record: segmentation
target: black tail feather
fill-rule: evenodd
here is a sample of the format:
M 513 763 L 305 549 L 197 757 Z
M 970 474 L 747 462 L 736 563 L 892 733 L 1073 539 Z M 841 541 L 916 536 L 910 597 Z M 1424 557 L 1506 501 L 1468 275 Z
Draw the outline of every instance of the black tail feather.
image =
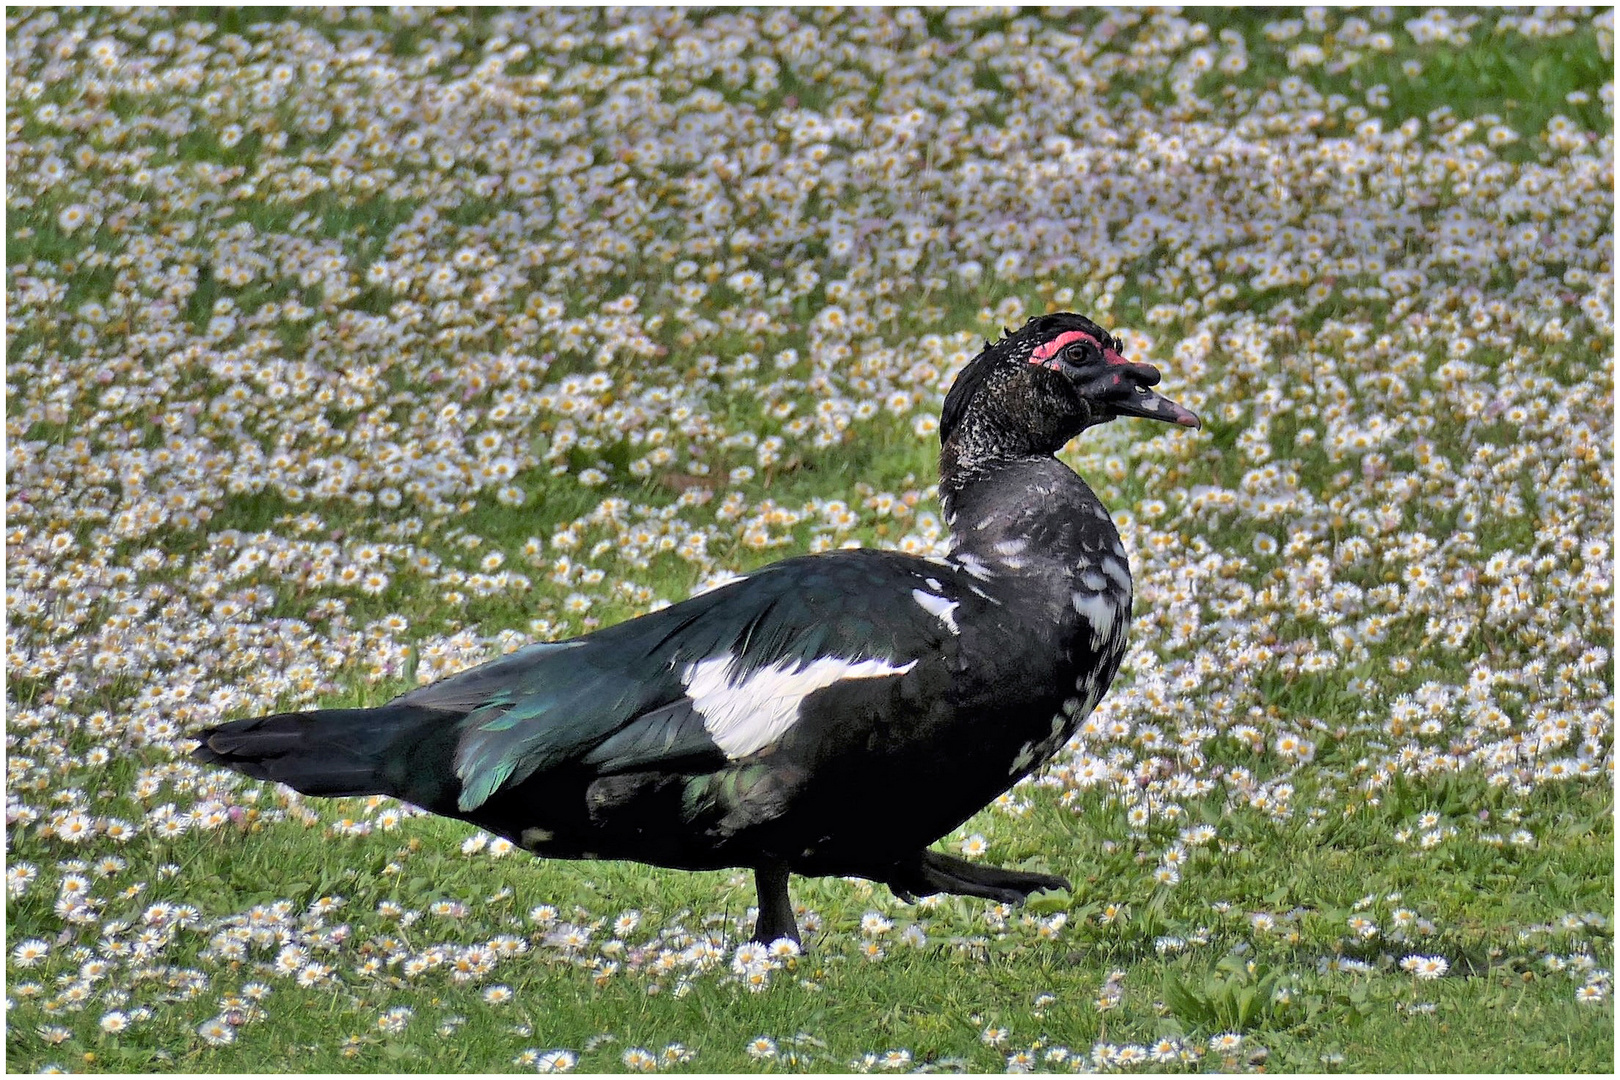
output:
M 191 754 L 198 762 L 226 767 L 254 778 L 282 783 L 308 795 L 336 797 L 382 794 L 402 797 L 400 769 L 410 744 L 426 722 L 438 726 L 446 718 L 437 712 L 410 706 L 387 705 L 376 708 L 319 710 L 299 713 L 285 713 L 231 722 L 196 733 L 201 745 Z

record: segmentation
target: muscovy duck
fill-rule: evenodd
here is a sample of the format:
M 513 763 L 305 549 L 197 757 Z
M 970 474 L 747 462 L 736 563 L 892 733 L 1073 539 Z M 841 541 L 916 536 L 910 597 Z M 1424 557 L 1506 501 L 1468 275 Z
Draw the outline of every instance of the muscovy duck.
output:
M 858 876 L 885 883 L 904 899 L 942 891 L 1017 903 L 1036 890 L 1069 887 L 1062 877 L 978 865 L 929 847 L 1054 754 L 1106 693 L 1124 654 L 1133 593 L 1127 558 L 1109 514 L 1085 482 L 1053 455 L 1080 431 L 1123 415 L 1200 427 L 1197 416 L 1152 390 L 1160 372 L 1122 357 L 1120 342 L 1081 315 L 1057 313 L 1037 317 L 979 354 L 958 376 L 943 406 L 940 494 L 953 541 L 942 559 L 861 548 L 787 559 L 673 606 L 574 639 L 533 644 L 375 707 L 286 713 L 228 723 L 199 732 L 195 759 L 320 796 L 391 795 L 441 815 L 468 821 L 545 858 L 629 859 L 680 869 L 753 868 L 758 892 L 757 941 L 799 937 L 788 889 L 788 874 Z

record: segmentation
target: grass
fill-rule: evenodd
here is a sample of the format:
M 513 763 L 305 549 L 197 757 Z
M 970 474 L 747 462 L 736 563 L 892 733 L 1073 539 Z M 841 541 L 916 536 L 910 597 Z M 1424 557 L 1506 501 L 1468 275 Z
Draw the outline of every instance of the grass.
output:
M 905 1045 L 919 1062 L 960 1056 L 974 1069 L 998 1069 L 1003 1053 L 978 1039 L 984 1027 L 1009 1027 L 1015 1044 L 1086 1046 L 1124 1027 L 1138 1038 L 1243 1031 L 1272 1051 L 1271 1068 L 1318 1070 L 1323 1055 L 1340 1054 L 1368 1071 L 1443 1070 L 1460 1053 L 1481 1070 L 1519 1068 L 1529 1055 L 1548 1068 L 1596 1072 L 1612 1049 L 1608 1034 L 1568 994 L 1566 981 L 1538 972 L 1514 946 L 1509 928 L 1524 925 L 1550 906 L 1578 910 L 1602 906 L 1611 844 L 1592 830 L 1502 867 L 1507 873 L 1389 854 L 1367 824 L 1342 830 L 1326 848 L 1301 829 L 1294 838 L 1257 830 L 1260 853 L 1187 876 L 1192 888 L 1157 894 L 1139 883 L 1127 857 L 1098 867 L 1095 853 L 1113 815 L 1094 813 L 1018 827 L 1025 845 L 1047 851 L 1047 864 L 1075 876 L 1075 894 L 1035 909 L 1070 911 L 1077 925 L 1053 942 L 989 934 L 977 903 L 951 900 L 931 914 L 928 945 L 873 965 L 814 938 L 784 984 L 764 994 L 701 982 L 686 997 L 650 996 L 642 984 L 622 977 L 599 985 L 573 964 L 518 959 L 502 966 L 500 980 L 515 991 L 515 1004 L 492 1009 L 447 979 L 414 986 L 390 979 L 338 993 L 276 987 L 277 1023 L 245 1027 L 230 1052 L 243 1066 L 268 1060 L 295 1071 L 502 1069 L 514 1025 L 526 1024 L 547 1044 L 581 1047 L 603 1033 L 617 1038 L 581 1060 L 581 1067 L 617 1068 L 624 1049 L 679 1041 L 702 1050 L 692 1068 L 733 1067 L 734 1055 L 754 1036 L 812 1033 L 827 1044 L 803 1049 L 803 1066 L 838 1070 L 868 1050 Z M 343 895 L 356 915 L 388 899 L 410 906 L 511 892 L 460 920 L 424 920 L 419 940 L 476 940 L 518 922 L 533 901 L 603 912 L 637 908 L 648 922 L 682 921 L 681 912 L 715 912 L 741 926 L 753 889 L 739 874 L 659 874 L 630 863 L 532 865 L 526 857 L 468 859 L 456 851 L 469 828 L 421 819 L 410 824 L 408 843 L 382 836 L 334 842 L 317 827 L 277 826 L 234 841 L 153 847 L 152 864 L 180 860 L 171 900 L 231 912 L 285 898 L 301 908 L 323 895 Z M 1430 914 L 1449 928 L 1424 951 L 1448 957 L 1459 976 L 1426 987 L 1398 977 L 1316 973 L 1315 957 L 1336 947 L 1346 915 L 1368 891 Z M 1242 911 L 1214 914 L 1207 897 L 1233 897 L 1253 906 L 1298 912 L 1301 940 L 1251 951 L 1256 972 L 1192 955 L 1155 955 L 1154 940 L 1205 931 L 1213 952 L 1249 941 Z M 162 1057 L 184 1034 L 178 1022 L 150 1027 L 138 1037 L 84 1043 L 102 1067 L 120 1071 L 219 1068 L 218 1050 Z M 837 881 L 795 882 L 797 899 L 841 927 L 867 905 L 892 906 L 863 886 Z M 1295 1005 L 1240 1011 L 1234 993 L 1283 983 L 1295 988 Z M 1092 1007 L 1104 974 L 1115 966 L 1127 972 L 1119 1020 Z M 368 1020 L 401 1004 L 418 1014 L 398 1036 L 381 1036 Z M 1106 897 L 1132 913 L 1107 928 L 1080 917 Z M 460 1014 L 470 1019 L 448 1044 L 430 1031 L 435 1019 Z M 1526 1035 L 1523 1042 L 1470 1038 L 1507 1023 Z M 1436 1006 L 1431 1014 L 1404 1015 L 1395 1008 L 1421 1000 Z M 345 1055 L 339 1035 L 365 1038 L 356 1056 Z M 1032 1016 L 1031 1003 L 1044 992 L 1057 1002 Z M 1002 824 L 980 820 L 1000 849 Z M 1590 804 L 1585 811 L 1606 820 L 1612 807 Z M 892 909 L 898 931 L 913 909 Z
M 1436 257 L 1441 222 L 1516 192 L 1509 181 L 1407 178 L 1426 201 L 1332 204 L 1330 183 L 1295 189 L 1303 219 L 1372 218 L 1377 251 L 1428 275 L 1412 303 L 1375 291 L 1380 274 L 1345 275 L 1326 295 L 1218 272 L 1238 290 L 1194 315 L 1153 313 L 1202 294 L 1188 232 L 1075 275 L 962 277 L 948 252 L 881 292 L 863 266 L 908 241 L 884 227 L 918 211 L 903 183 L 840 204 L 830 183 L 808 195 L 818 218 L 863 221 L 865 248 L 838 262 L 830 232 L 752 250 L 685 200 L 703 161 L 635 167 L 671 215 L 642 225 L 638 248 L 585 271 L 592 224 L 503 243 L 492 224 L 508 207 L 551 214 L 562 190 L 490 195 L 472 146 L 450 168 L 375 155 L 397 172 L 386 189 L 275 187 L 386 103 L 357 59 L 317 92 L 337 122 L 272 152 L 264 135 L 294 122 L 293 104 L 256 103 L 224 46 L 209 84 L 252 130 L 232 146 L 199 119 L 182 135 L 73 126 L 75 108 L 160 117 L 198 95 L 98 86 L 89 62 L 46 80 L 42 14 L 9 18 L 14 81 L 51 83 L 8 102 L 19 154 L 8 185 L 8 864 L 37 874 L 8 892 L 8 1063 L 13 1070 L 505 1072 L 566 1049 L 579 1069 L 690 1071 L 1117 1069 L 1608 1072 L 1613 1066 L 1613 735 L 1601 728 L 1595 776 L 1555 781 L 1543 770 L 1577 751 L 1537 751 L 1537 708 L 1601 715 L 1612 705 L 1612 574 L 1592 579 L 1588 546 L 1612 529 L 1612 333 L 1576 301 L 1613 288 L 1606 256 L 1474 274 Z M 920 542 L 920 515 L 937 512 L 934 438 L 913 425 L 936 411 L 951 343 L 930 359 L 925 335 L 993 334 L 1007 311 L 1097 310 L 1108 291 L 1113 323 L 1148 331 L 1173 386 L 1207 398 L 1202 436 L 1112 426 L 1064 452 L 1122 519 L 1138 577 L 1134 651 L 1100 718 L 1123 720 L 941 841 L 951 851 L 977 836 L 992 862 L 1067 875 L 1074 887 L 1012 911 L 954 897 L 914 907 L 860 880 L 793 880 L 813 932 L 755 988 L 731 964 L 751 922 L 752 878 L 503 854 L 472 828 L 369 800 L 307 801 L 183 765 L 184 736 L 149 725 L 185 713 L 143 696 L 150 687 L 238 688 L 230 712 L 372 703 L 490 655 L 500 632 L 557 638 L 634 616 L 709 579 L 826 544 Z M 1342 71 L 1288 62 L 1301 42 L 1339 56 L 1332 32 L 1267 41 L 1270 9 L 1119 19 L 1099 56 L 1146 58 L 1082 100 L 1129 126 L 1182 107 L 1172 82 L 1196 23 L 1245 35 L 1248 69 L 1196 80 L 1200 115 L 1225 125 L 1295 113 L 1260 104 L 1289 80 L 1369 109 L 1388 131 L 1417 116 L 1425 153 L 1468 120 L 1494 115 L 1450 152 L 1462 162 L 1495 122 L 1517 135 L 1490 158 L 1513 179 L 1575 167 L 1546 131 L 1556 114 L 1584 133 L 1609 131 L 1610 29 L 1598 19 L 1545 39 L 1475 28 L 1466 47 L 1420 46 L 1404 30 Z M 61 13 L 132 56 L 193 20 L 262 46 L 265 66 L 319 35 L 439 94 L 492 51 L 527 44 L 489 84 L 525 100 L 510 117 L 578 95 L 563 119 L 598 115 L 611 93 L 591 80 L 637 48 L 599 43 L 623 18 L 525 36 L 520 15 L 201 9 L 180 16 Z M 473 416 L 448 464 L 487 431 L 518 461 L 516 506 L 484 487 L 358 505 L 262 468 L 225 490 L 236 444 L 311 461 L 348 457 L 371 485 L 380 424 L 417 450 L 450 429 L 446 405 Z M 670 110 L 701 85 L 769 120 L 797 109 L 878 111 L 902 77 L 852 43 L 840 84 L 790 64 L 764 89 L 674 58 L 670 39 L 648 52 Z M 129 224 L 69 227 L 60 215 L 120 183 L 133 164 L 101 157 L 66 189 L 41 180 L 45 157 L 144 146 L 147 166 L 183 179 L 126 200 Z M 214 266 L 213 239 L 238 222 L 262 237 L 330 245 L 346 260 L 334 279 L 305 284 L 296 257 L 238 289 Z M 1407 768 L 1402 753 L 1442 752 L 1477 729 L 1468 683 L 1481 670 L 1521 749 L 1515 775 Z M 368 270 L 447 262 L 460 249 L 500 252 L 500 297 L 443 318 L 424 274 L 398 287 L 368 283 Z M 1088 40 L 1102 17 L 928 15 L 909 34 L 934 37 L 945 55 L 1040 24 Z M 1030 96 L 1004 39 L 964 76 L 1006 98 L 963 114 L 983 144 Z M 1446 577 L 1405 605 L 1369 599 L 1348 619 L 1303 580 L 1312 557 L 1365 598 L 1423 571 Z M 1473 375 L 1444 374 L 1470 311 L 1493 299 L 1557 314 L 1565 335 L 1502 316 L 1466 357 Z M 657 357 L 596 362 L 596 346 L 624 342 L 589 319 L 627 291 Z M 837 360 L 813 323 L 838 277 L 872 323 Z M 373 543 L 390 584 L 374 593 L 310 579 L 325 543 L 335 570 Z M 681 298 L 670 249 L 719 238 L 705 297 Z M 751 304 L 726 279 L 743 267 L 777 278 L 815 267 L 818 285 Z M 704 538 L 703 556 L 619 547 L 639 525 Z M 1209 785 L 1164 798 L 1139 822 L 1148 761 Z M 879 407 L 820 444 L 798 419 L 868 399 Z M 891 32 L 887 14 L 801 15 L 860 42 Z M 1413 415 L 1424 421 L 1364 448 L 1334 448 L 1331 434 Z M 486 418 L 506 394 L 587 402 L 525 413 L 507 429 Z M 627 149 L 610 124 L 570 128 L 604 169 Z M 230 820 L 161 838 L 162 805 L 203 815 L 217 801 Z M 1173 205 L 1172 167 L 1144 156 L 1138 196 Z M 354 400 L 285 387 L 309 356 Z M 1252 174 L 1228 167 L 1215 191 L 1263 216 Z M 462 979 L 456 966 L 497 939 L 523 951 Z M 255 196 L 197 178 L 206 163 L 264 180 Z M 77 845 L 45 826 L 71 809 L 103 824 Z M 251 545 L 297 553 L 287 568 L 232 569 Z M 1303 129 L 1254 136 L 1284 160 L 1306 153 Z M 936 226 L 965 245 L 977 190 Z M 162 270 L 142 270 L 128 255 L 136 233 L 163 248 Z M 1569 200 L 1540 213 L 1583 230 L 1595 204 Z M 1113 754 L 1124 779 L 1086 784 L 1073 770 Z M 61 903 L 80 874 L 98 907 L 86 922 Z M 1390 719 L 1409 700 L 1441 729 L 1417 735 Z M 215 937 L 238 923 L 270 929 L 235 954 Z M 156 458 L 197 445 L 223 455 L 216 469 Z M 432 204 L 444 225 L 419 245 L 409 221 Z M 307 982 L 277 965 L 289 949 L 325 972 Z M 673 456 L 638 476 L 655 427 Z M 1345 137 L 1355 122 L 1338 106 L 1315 137 Z M 160 525 L 118 523 L 150 502 L 168 507 Z M 560 238 L 577 242 L 571 259 L 525 259 Z M 520 580 L 479 584 L 491 552 Z M 501 352 L 534 358 L 518 378 L 497 373 Z M 1297 498 L 1284 512 L 1255 505 L 1279 484 Z M 1529 590 L 1528 615 L 1504 605 L 1501 584 Z M 91 299 L 111 309 L 95 334 L 81 334 Z M 355 345 L 373 317 L 400 338 Z M 107 836 L 106 821 L 144 823 L 127 844 Z M 609 401 L 652 416 L 602 424 Z M 1283 736 L 1313 741 L 1303 759 L 1276 752 Z M 843 526 L 816 516 L 829 499 L 849 505 Z M 240 323 L 219 342 L 207 335 L 222 310 Z M 1184 1056 L 1132 1062 L 1168 1039 Z M 760 441 L 784 439 L 780 460 L 760 465 Z M 604 370 L 606 391 L 561 390 Z M 567 430 L 579 438 L 559 462 L 545 457 Z M 731 13 L 694 18 L 723 39 Z M 714 957 L 657 966 L 708 942 Z M 33 299 L 31 280 L 61 286 L 47 305 Z M 521 320 L 554 297 L 562 318 Z M 1402 964 L 1445 962 L 1433 980 Z M 1448 645 L 1444 619 L 1472 625 Z M 681 418 L 657 394 L 694 403 Z M 327 299 L 344 273 L 353 297 Z

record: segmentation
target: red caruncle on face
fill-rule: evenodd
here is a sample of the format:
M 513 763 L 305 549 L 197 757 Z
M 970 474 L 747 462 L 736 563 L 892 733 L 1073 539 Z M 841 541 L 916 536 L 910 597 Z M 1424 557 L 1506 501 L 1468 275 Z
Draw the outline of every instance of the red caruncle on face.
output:
M 1051 340 L 1037 347 L 1031 354 L 1030 362 L 1041 364 L 1053 370 L 1058 370 L 1057 355 L 1068 345 L 1077 341 L 1090 341 L 1100 349 L 1107 363 L 1124 365 L 1128 363 L 1112 342 L 1100 342 L 1094 337 L 1082 330 L 1070 330 L 1062 333 Z

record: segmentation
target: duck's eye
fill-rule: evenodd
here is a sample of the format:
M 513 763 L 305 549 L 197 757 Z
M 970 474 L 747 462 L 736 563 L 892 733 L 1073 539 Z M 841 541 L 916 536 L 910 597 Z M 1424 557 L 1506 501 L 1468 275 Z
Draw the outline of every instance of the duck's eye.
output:
M 1089 343 L 1083 342 L 1073 342 L 1063 349 L 1064 358 L 1070 362 L 1075 363 L 1084 362 L 1088 357 L 1088 350 Z

